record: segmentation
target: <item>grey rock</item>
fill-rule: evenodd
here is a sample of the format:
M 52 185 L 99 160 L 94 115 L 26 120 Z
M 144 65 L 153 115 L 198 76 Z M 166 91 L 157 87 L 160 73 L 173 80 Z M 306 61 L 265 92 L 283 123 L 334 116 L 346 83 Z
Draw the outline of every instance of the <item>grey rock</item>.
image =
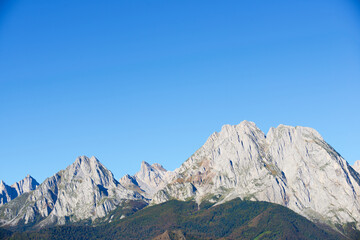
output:
M 113 174 L 94 157 L 89 158 L 85 156 L 77 158 L 75 162 L 64 170 L 62 170 L 46 180 L 41 184 L 34 191 L 30 192 L 24 204 L 18 209 L 7 208 L 6 205 L 0 208 L 0 216 L 7 216 L 2 218 L 4 225 L 17 225 L 21 223 L 27 224 L 35 221 L 38 227 L 56 224 L 64 224 L 68 222 L 74 222 L 87 219 L 92 220 L 104 216 L 119 205 L 122 201 L 130 199 L 143 200 L 142 196 L 136 192 L 125 188 L 117 181 L 114 179 Z
M 313 221 L 333 225 L 354 222 L 360 230 L 360 177 L 359 170 L 360 162 L 351 167 L 321 136 L 318 132 L 311 128 L 280 125 L 276 128 L 271 128 L 266 135 L 252 122 L 244 121 L 235 126 L 225 125 L 220 132 L 213 133 L 202 147 L 198 150 L 177 169 L 173 171 L 167 171 L 161 165 L 142 162 L 140 171 L 133 176 L 126 175 L 116 182 L 112 173 L 95 158 L 79 157 L 72 165 L 47 179 L 33 191 L 26 192 L 0 208 L 0 224 L 11 225 L 35 223 L 40 227 L 55 224 L 85 220 L 93 220 L 105 216 L 112 210 L 119 206 L 126 206 L 125 201 L 132 200 L 139 200 L 156 204 L 173 199 L 186 200 L 193 199 L 200 203 L 204 201 L 220 204 L 235 198 L 239 198 L 257 201 L 266 201 L 283 205 Z M 15 186 L 12 192 L 8 189 L 6 197 L 19 192 Z M 0 192 L 9 187 L 1 181 Z
M 168 171 L 161 165 L 156 163 L 151 165 L 144 161 L 141 164 L 140 171 L 133 176 L 126 175 L 120 179 L 120 183 L 128 188 L 136 190 L 140 193 L 145 197 L 151 199 L 153 195 L 161 189 L 163 189 L 167 184 L 173 177 L 173 172 Z
M 24 179 L 11 185 L 11 186 L 6 185 L 1 179 L 0 184 L 0 206 L 1 206 L 9 202 L 24 193 L 29 192 L 35 189 L 39 184 L 36 180 L 29 175 L 27 175 Z
M 193 198 L 199 203 L 205 200 L 214 202 L 218 204 L 239 197 L 243 199 L 266 201 L 281 204 L 312 220 L 332 224 L 339 223 L 356 222 L 359 229 L 360 211 L 360 175 L 350 167 L 348 163 L 313 129 L 305 127 L 294 127 L 281 125 L 276 128 L 271 128 L 266 136 L 253 122 L 244 121 L 235 126 L 225 125 L 219 133 L 212 134 L 203 146 L 198 150 L 173 173 L 173 179 L 153 196 L 152 204 L 161 203 L 172 198 L 183 199 Z

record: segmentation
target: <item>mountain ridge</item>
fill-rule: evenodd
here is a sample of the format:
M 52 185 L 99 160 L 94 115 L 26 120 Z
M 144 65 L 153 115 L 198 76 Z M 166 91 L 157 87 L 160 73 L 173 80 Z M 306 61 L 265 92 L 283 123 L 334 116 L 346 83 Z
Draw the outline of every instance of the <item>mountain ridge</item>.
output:
M 23 194 L 24 193 L 29 192 L 35 189 L 39 184 L 35 179 L 28 174 L 26 177 L 18 182 L 16 182 L 10 186 L 6 184 L 2 179 L 0 182 L 0 206 L 1 206 L 10 201 Z
M 0 217 L 5 225 L 15 226 L 19 224 L 28 224 L 33 222 L 39 227 L 56 224 L 64 224 L 68 222 L 74 222 L 86 219 L 93 219 L 103 217 L 117 206 L 124 200 L 131 199 L 144 199 L 141 195 L 125 188 L 113 177 L 113 174 L 94 157 L 89 158 L 85 156 L 81 156 L 76 159 L 74 163 L 50 177 L 48 178 L 26 197 L 25 204 L 16 203 L 22 199 L 16 198 L 8 204 L 0 208 Z M 18 208 L 12 208 L 12 205 L 25 205 Z
M 267 134 L 261 131 L 254 122 L 244 121 L 237 125 L 223 125 L 220 132 L 214 132 L 199 149 L 178 168 L 173 171 L 168 171 L 159 164 L 149 164 L 143 161 L 139 171 L 132 176 L 127 174 L 117 181 L 111 172 L 94 157 L 80 156 L 74 163 L 47 179 L 34 190 L 21 198 L 16 198 L 0 208 L 0 221 L 3 225 L 34 224 L 38 227 L 73 222 L 102 218 L 117 207 L 125 207 L 125 202 L 131 200 L 142 201 L 144 206 L 148 204 L 154 205 L 176 199 L 184 201 L 193 199 L 200 206 L 202 202 L 209 202 L 218 205 L 236 198 L 247 200 L 272 202 L 287 207 L 313 221 L 331 225 L 333 227 L 345 224 L 354 224 L 359 230 L 360 208 L 360 174 L 343 159 L 340 154 L 327 143 L 316 130 L 307 127 L 280 125 L 275 128 L 270 128 Z
M 333 222 L 351 222 L 360 219 L 359 197 L 360 189 L 358 176 L 349 165 L 331 146 L 327 144 L 316 130 L 304 127 L 295 127 L 280 125 L 276 128 L 271 128 L 266 136 L 253 122 L 245 121 L 236 126 L 224 125 L 219 133 L 212 134 L 201 148 L 197 151 L 175 171 L 177 178 L 164 189 L 158 192 L 154 197 L 153 202 L 158 203 L 172 198 L 184 200 L 190 198 L 195 198 L 199 202 L 209 197 L 222 196 L 220 201 L 227 201 L 236 197 L 267 201 L 281 204 L 313 220 L 325 222 L 329 219 Z M 345 209 L 338 217 L 338 209 Z M 325 178 L 330 183 L 335 183 L 339 186 L 327 184 Z M 333 194 L 338 194 L 342 192 L 339 199 Z M 314 194 L 318 189 L 320 194 Z M 326 202 L 327 197 L 332 201 Z M 332 205 L 338 206 L 337 210 Z

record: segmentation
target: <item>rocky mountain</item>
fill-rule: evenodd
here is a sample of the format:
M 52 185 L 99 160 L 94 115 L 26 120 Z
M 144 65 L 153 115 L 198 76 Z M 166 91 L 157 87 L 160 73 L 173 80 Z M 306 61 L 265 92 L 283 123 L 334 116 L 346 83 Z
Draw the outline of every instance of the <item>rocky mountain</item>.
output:
M 17 198 L 0 208 L 0 215 L 3 225 L 35 224 L 40 227 L 55 224 L 62 224 L 84 220 L 93 220 L 100 217 L 104 217 L 109 212 L 130 199 L 143 200 L 142 196 L 136 192 L 124 188 L 119 182 L 115 180 L 112 173 L 94 157 L 90 158 L 83 156 L 76 159 L 74 163 L 65 169 L 48 178 L 33 191 L 23 197 Z
M 36 188 L 39 184 L 34 178 L 29 175 L 27 175 L 24 179 L 11 185 L 11 187 L 15 189 L 18 195 L 19 196 L 23 194 L 24 193 L 29 192 L 36 189 Z
M 25 178 L 18 182 L 17 182 L 10 186 L 6 185 L 3 181 L 0 181 L 0 206 L 1 206 L 6 203 L 25 193 L 29 192 L 35 189 L 39 184 L 36 180 L 29 175 L 28 174 Z
M 5 182 L 1 180 L 0 183 L 0 205 L 2 205 L 8 202 L 17 197 L 17 195 L 16 190 L 7 185 Z
M 155 204 L 167 201 L 172 198 L 183 200 L 194 199 L 199 203 L 206 200 L 220 204 L 235 198 L 263 201 L 281 204 L 312 220 L 330 224 L 355 222 L 359 230 L 360 210 L 360 176 L 330 145 L 325 142 L 318 132 L 313 129 L 305 127 L 294 127 L 281 125 L 276 128 L 271 128 L 266 135 L 252 122 L 244 121 L 235 126 L 224 125 L 220 132 L 212 134 L 203 146 L 198 150 L 173 173 L 173 177 L 165 187 L 154 195 L 152 203 Z
M 358 161 L 355 161 L 354 165 L 352 166 L 354 170 L 356 170 L 359 174 L 360 172 L 360 160 L 356 160 Z
M 151 165 L 144 161 L 141 164 L 140 171 L 133 176 L 126 175 L 120 179 L 120 183 L 128 188 L 135 190 L 142 194 L 147 198 L 151 199 L 154 194 L 161 189 L 165 187 L 165 186 L 170 180 L 173 176 L 173 172 L 168 171 L 164 169 L 162 165 L 156 163 Z
M 271 128 L 266 135 L 252 122 L 244 121 L 235 126 L 225 125 L 220 132 L 213 133 L 202 147 L 198 150 L 177 169 L 173 171 L 167 171 L 159 164 L 150 164 L 142 162 L 140 170 L 134 176 L 126 175 L 117 182 L 113 176 L 95 157 L 79 157 L 72 165 L 47 179 L 33 191 L 24 193 L 0 208 L 0 222 L 3 226 L 32 225 L 39 227 L 55 224 L 64 224 L 69 222 L 90 221 L 100 218 L 110 222 L 127 216 L 128 212 L 134 212 L 149 204 L 154 205 L 174 199 L 181 200 L 195 200 L 200 208 L 204 202 L 219 205 L 237 198 L 245 200 L 262 201 L 280 204 L 313 221 L 335 226 L 353 226 L 360 230 L 360 175 L 356 170 L 359 162 L 352 167 L 313 129 L 305 127 L 295 127 L 280 125 L 276 128 Z M 128 208 L 131 201 L 134 206 L 128 211 L 119 210 L 114 213 L 114 209 Z M 5 189 L 3 182 L 0 189 Z

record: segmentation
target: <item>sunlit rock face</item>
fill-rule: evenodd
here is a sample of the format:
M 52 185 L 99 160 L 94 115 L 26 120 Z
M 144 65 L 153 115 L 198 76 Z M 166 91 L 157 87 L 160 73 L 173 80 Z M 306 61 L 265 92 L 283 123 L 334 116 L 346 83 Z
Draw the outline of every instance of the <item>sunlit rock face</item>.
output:
M 9 186 L 6 184 L 1 180 L 0 183 L 0 206 L 1 206 L 6 203 L 25 193 L 29 192 L 35 189 L 39 185 L 37 181 L 29 175 L 27 175 L 24 179 Z
M 165 170 L 162 165 L 156 163 L 151 165 L 144 161 L 141 164 L 140 171 L 133 176 L 126 175 L 120 179 L 120 183 L 128 188 L 133 189 L 138 189 L 139 192 L 147 198 L 150 199 L 152 198 L 154 194 L 165 187 L 167 183 L 169 183 L 175 173 Z
M 0 207 L 0 225 L 35 224 L 40 227 L 55 224 L 62 224 L 84 220 L 93 220 L 105 216 L 115 208 L 125 206 L 124 203 L 129 200 L 137 200 L 152 204 L 164 202 L 171 199 L 186 200 L 194 199 L 199 203 L 206 201 L 220 204 L 235 198 L 263 201 L 281 204 L 310 219 L 333 225 L 339 223 L 355 222 L 359 230 L 360 210 L 360 174 L 358 173 L 360 162 L 356 162 L 352 168 L 314 129 L 303 127 L 295 127 L 280 125 L 276 128 L 271 128 L 266 135 L 252 122 L 244 121 L 235 126 L 227 125 L 223 126 L 220 132 L 213 133 L 201 148 L 197 151 L 177 169 L 173 171 L 167 171 L 159 164 L 150 164 L 142 162 L 140 170 L 134 176 L 126 175 L 117 182 L 112 173 L 94 157 L 89 158 L 85 156 L 77 158 L 73 164 L 49 178 L 38 186 L 27 179 L 10 187 L 0 181 L 0 200 L 9 202 Z M 11 200 L 12 195 L 21 195 Z
M 334 223 L 357 222 L 360 218 L 360 176 L 330 145 L 325 142 L 318 132 L 313 129 L 305 127 L 294 127 L 281 125 L 276 128 L 271 128 L 266 135 L 252 122 L 244 121 L 235 126 L 224 125 L 220 132 L 212 134 L 203 146 L 197 151 L 173 173 L 173 177 L 165 188 L 156 193 L 153 198 L 153 203 L 159 203 L 174 198 L 183 200 L 193 198 L 199 202 L 206 200 L 221 203 L 237 197 L 244 199 L 267 201 L 283 205 L 313 220 Z
M 15 198 L 9 205 L 3 206 L 0 210 L 0 215 L 4 215 L 7 217 L 2 221 L 7 224 L 14 225 L 21 223 L 28 223 L 40 218 L 39 227 L 52 224 L 64 224 L 67 222 L 73 222 L 85 219 L 95 219 L 104 216 L 119 205 L 125 200 L 132 199 L 142 200 L 144 198 L 136 192 L 124 188 L 119 182 L 114 179 L 113 174 L 94 157 L 89 158 L 85 156 L 77 158 L 75 162 L 64 170 L 47 179 L 33 191 L 29 195 L 26 199 L 23 199 L 25 207 L 19 209 L 12 206 L 17 203 Z

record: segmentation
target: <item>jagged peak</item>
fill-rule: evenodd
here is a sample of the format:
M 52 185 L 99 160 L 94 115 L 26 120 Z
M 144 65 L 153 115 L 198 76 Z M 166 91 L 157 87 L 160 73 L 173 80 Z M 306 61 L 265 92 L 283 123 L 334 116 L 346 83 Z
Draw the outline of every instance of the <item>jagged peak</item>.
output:
M 140 171 L 134 175 L 137 176 L 141 173 L 149 172 L 152 171 L 156 171 L 167 172 L 167 171 L 161 164 L 157 163 L 155 163 L 151 165 L 147 162 L 146 161 L 142 161 L 140 169 Z
M 80 157 L 76 158 L 75 162 L 67 167 L 65 170 L 65 172 L 72 171 L 70 172 L 77 171 L 81 171 L 85 173 L 92 173 L 90 172 L 96 173 L 100 173 L 96 170 L 100 170 L 100 172 L 104 172 L 111 173 L 111 175 L 112 175 L 111 171 L 106 168 L 97 158 L 93 156 L 89 158 L 90 157 L 84 156 L 78 156 Z
M 293 126 L 283 124 L 279 124 L 276 128 L 278 129 L 283 128 L 296 128 Z
M 125 186 L 131 183 L 131 184 L 138 185 L 138 184 L 135 178 L 131 176 L 128 174 L 125 175 L 121 178 L 119 180 L 120 184 L 124 186 Z
M 22 182 L 32 182 L 38 185 L 39 185 L 35 178 L 34 178 L 29 174 L 27 174 L 23 179 L 13 184 L 12 186 L 18 184 Z
M 282 134 L 291 135 L 295 134 L 295 133 L 300 135 L 303 136 L 320 139 L 321 140 L 323 140 L 322 136 L 314 129 L 309 127 L 297 126 L 293 126 L 281 124 L 279 124 L 276 128 L 272 127 L 271 127 L 266 135 L 267 138 L 271 139 L 276 137 L 280 137 Z
M 317 135 L 321 135 L 314 129 L 309 127 L 301 126 L 293 126 L 281 124 L 279 124 L 278 127 L 274 128 L 277 130 L 285 129 L 289 129 L 297 131 L 308 132 L 313 133 Z
M 233 126 L 229 124 L 226 124 L 221 127 L 221 131 L 222 131 L 232 128 Z
M 88 157 L 84 155 L 85 156 L 80 156 L 76 158 L 75 162 L 72 164 L 76 164 L 79 165 L 83 163 L 84 162 L 88 162 L 89 157 L 88 159 Z
M 309 127 L 299 126 L 294 126 L 282 124 L 280 124 L 276 127 L 271 127 L 266 135 L 266 136 L 271 132 L 276 131 L 280 131 L 285 129 L 287 130 L 300 131 L 306 133 L 306 132 L 311 133 L 321 138 L 321 135 L 314 129 Z M 252 129 L 259 130 L 261 131 L 254 122 L 245 120 L 236 125 L 231 125 L 227 124 L 222 127 L 222 129 L 237 128 L 248 128 Z
M 152 168 L 150 164 L 145 161 L 142 161 L 141 164 L 140 171 L 138 172 L 147 172 L 152 170 Z
M 64 176 L 69 182 L 71 178 L 72 179 L 91 179 L 96 182 L 102 185 L 113 184 L 119 184 L 114 177 L 112 172 L 105 167 L 96 157 L 79 156 L 74 163 L 70 165 L 60 174 Z
M 90 158 L 84 155 L 82 156 L 77 157 L 74 163 L 67 168 L 72 168 L 76 167 L 75 168 L 83 166 L 91 167 L 89 168 L 101 166 L 104 167 L 102 163 L 94 156 L 90 157 Z
M 266 135 L 267 137 L 272 135 L 274 134 L 278 134 L 283 131 L 294 131 L 297 127 L 292 126 L 288 125 L 280 124 L 276 127 L 270 127 L 270 128 L 267 134 Z
M 130 178 L 132 177 L 128 174 L 126 174 L 121 178 Z
M 153 168 L 161 171 L 165 171 L 166 172 L 167 171 L 162 165 L 158 163 L 155 163 L 150 166 Z
M 0 180 L 0 194 L 2 190 L 6 189 L 7 185 L 6 184 L 3 180 Z
M 221 131 L 235 130 L 236 129 L 243 128 L 254 129 L 258 129 L 258 128 L 255 123 L 250 121 L 244 120 L 243 121 L 236 125 L 234 125 L 226 124 L 222 126 Z
M 244 120 L 237 125 L 239 126 L 243 126 L 256 127 L 257 128 L 256 124 L 254 122 L 246 120 Z
M 215 132 L 209 136 L 209 137 L 205 143 L 202 148 L 209 148 L 213 147 L 213 144 L 220 143 L 225 139 L 236 138 L 238 139 L 241 135 L 245 134 L 255 139 L 263 139 L 265 138 L 265 134 L 257 127 L 255 123 L 250 121 L 245 120 L 236 125 L 232 125 L 228 124 L 223 125 L 220 131 L 221 132 Z
M 18 185 L 23 182 L 28 181 L 34 183 L 34 185 L 39 185 L 39 184 L 29 173 L 25 178 L 17 182 L 16 182 L 9 187 L 14 187 Z M 9 186 L 2 180 L 0 180 L 0 186 Z
M 35 180 L 36 182 L 35 178 L 34 178 L 29 174 L 27 174 L 25 178 L 22 180 L 28 179 L 34 181 Z
M 141 163 L 141 167 L 151 167 L 151 165 L 147 162 L 146 161 L 142 161 Z
M 257 126 L 255 123 L 250 121 L 245 120 L 236 125 L 232 125 L 228 124 L 223 125 L 220 132 L 215 132 L 210 136 L 208 140 L 212 141 L 216 139 L 221 136 L 234 135 L 232 134 L 246 133 L 259 136 L 264 137 L 265 135 Z
M 214 132 L 209 138 L 218 137 L 220 133 L 227 132 L 236 131 L 239 129 L 245 129 L 243 128 L 250 129 L 258 129 L 258 128 L 255 123 L 250 121 L 245 120 L 239 123 L 240 124 L 234 125 L 226 124 L 222 125 L 220 132 Z

